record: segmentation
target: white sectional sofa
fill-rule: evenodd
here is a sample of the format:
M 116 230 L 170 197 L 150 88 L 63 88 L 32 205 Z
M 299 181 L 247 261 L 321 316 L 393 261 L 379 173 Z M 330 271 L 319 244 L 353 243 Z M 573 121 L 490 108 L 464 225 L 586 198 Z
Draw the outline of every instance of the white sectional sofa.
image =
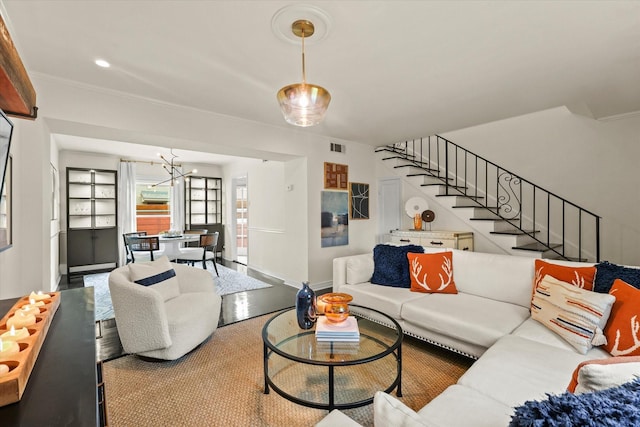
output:
M 381 311 L 395 318 L 407 334 L 477 359 L 470 369 L 453 385 L 415 414 L 392 396 L 379 392 L 374 399 L 374 415 L 377 427 L 388 425 L 465 427 L 476 426 L 508 426 L 515 408 L 529 400 L 541 400 L 547 398 L 547 393 L 558 394 L 565 392 L 575 369 L 584 360 L 610 358 L 610 354 L 600 347 L 594 347 L 585 354 L 580 354 L 565 340 L 530 316 L 535 260 L 531 258 L 452 250 L 453 275 L 458 293 L 454 295 L 417 293 L 404 288 L 377 285 L 369 282 L 374 270 L 373 253 L 336 258 L 333 263 L 333 292 L 346 292 L 353 296 L 353 303 Z M 344 414 L 334 411 L 318 425 L 350 425 Z M 544 260 L 567 266 L 594 266 L 590 264 Z M 425 248 L 425 252 L 435 252 L 443 249 Z

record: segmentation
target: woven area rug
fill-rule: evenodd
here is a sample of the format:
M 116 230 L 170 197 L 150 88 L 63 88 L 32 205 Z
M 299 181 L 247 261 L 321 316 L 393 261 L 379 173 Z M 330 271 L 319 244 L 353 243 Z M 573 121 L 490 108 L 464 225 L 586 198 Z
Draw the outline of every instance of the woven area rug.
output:
M 264 324 L 271 316 L 267 315 L 216 329 L 212 337 L 191 353 L 176 361 L 168 362 L 150 362 L 131 355 L 107 362 L 103 365 L 108 419 L 110 427 L 147 426 L 248 426 L 254 427 L 287 426 L 312 426 L 327 415 L 327 411 L 303 407 L 288 401 L 273 391 L 266 396 L 263 392 L 263 355 L 261 333 Z M 471 364 L 471 360 L 407 337 L 403 345 L 403 396 L 400 400 L 414 410 L 418 410 L 458 379 Z M 373 426 L 372 404 L 363 407 L 343 411 L 364 426 Z
M 212 275 L 216 288 L 216 293 L 221 296 L 239 292 L 271 287 L 271 285 L 258 280 L 221 265 L 217 264 L 218 270 L 220 277 L 216 275 L 211 261 L 207 261 L 207 269 Z M 95 288 L 94 292 L 95 306 L 95 320 L 104 320 L 114 318 L 114 314 L 108 284 L 108 272 L 102 273 L 87 275 L 83 277 L 85 287 L 91 286 Z M 201 266 L 201 263 L 197 263 L 196 267 Z

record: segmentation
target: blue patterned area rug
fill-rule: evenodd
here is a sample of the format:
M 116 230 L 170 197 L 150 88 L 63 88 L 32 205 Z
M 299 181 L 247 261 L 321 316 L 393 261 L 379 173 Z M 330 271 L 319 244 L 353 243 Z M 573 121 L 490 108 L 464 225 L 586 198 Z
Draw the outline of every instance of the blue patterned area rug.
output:
M 235 293 L 252 290 L 271 287 L 272 285 L 263 282 L 254 278 L 247 276 L 236 271 L 218 264 L 217 265 L 220 277 L 216 276 L 212 261 L 207 261 L 207 270 L 212 274 L 216 288 L 216 293 L 222 296 Z M 95 320 L 104 320 L 114 318 L 113 308 L 108 286 L 108 278 L 109 272 L 87 275 L 83 277 L 85 287 L 91 286 L 95 288 L 94 292 L 95 296 Z M 202 264 L 197 262 L 196 267 Z

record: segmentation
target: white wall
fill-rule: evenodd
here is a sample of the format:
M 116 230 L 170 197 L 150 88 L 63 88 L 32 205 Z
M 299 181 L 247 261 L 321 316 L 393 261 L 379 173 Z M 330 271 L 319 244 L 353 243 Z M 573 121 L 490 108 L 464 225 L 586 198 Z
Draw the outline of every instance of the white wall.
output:
M 286 264 L 286 274 L 283 278 L 287 284 L 300 288 L 302 282 L 308 281 L 315 287 L 321 287 L 327 276 L 311 277 L 309 271 L 310 265 L 314 263 L 314 258 L 309 254 L 309 250 L 302 250 L 302 248 L 309 248 L 309 237 L 307 232 L 310 228 L 312 214 L 309 210 L 308 158 L 301 158 L 288 161 L 284 163 L 284 187 L 280 189 L 284 194 L 283 216 L 285 220 L 286 233 L 284 243 L 287 247 L 298 248 L 299 250 L 290 252 L 290 256 L 282 261 Z M 292 186 L 289 191 L 286 186 Z
M 584 116 L 576 115 L 561 107 L 447 133 L 442 136 L 480 155 L 562 197 L 602 217 L 601 224 L 601 259 L 621 264 L 640 265 L 640 226 L 637 219 L 640 211 L 640 194 L 636 177 L 637 163 L 640 156 L 640 114 L 621 117 L 616 120 L 598 121 Z
M 292 231 L 287 228 L 287 219 L 293 212 L 287 212 L 285 204 L 285 168 L 282 162 L 269 161 L 256 163 L 247 172 L 248 216 L 248 256 L 249 266 L 263 272 L 283 278 L 290 276 L 287 258 L 294 256 L 293 249 L 286 244 L 286 235 Z M 306 208 L 301 214 L 306 215 Z
M 9 298 L 27 294 L 34 290 L 49 291 L 55 278 L 51 264 L 52 238 L 52 227 L 50 215 L 51 178 L 50 171 L 50 149 L 51 142 L 46 124 L 42 121 L 29 121 L 13 118 L 14 130 L 10 152 L 13 158 L 13 191 L 12 210 L 13 246 L 0 253 L 0 298 Z
M 332 276 L 332 263 L 334 258 L 357 253 L 370 252 L 375 245 L 377 228 L 377 194 L 376 164 L 377 160 L 373 147 L 355 143 L 346 143 L 346 154 L 337 153 L 329 151 L 328 143 L 314 145 L 313 150 L 309 157 L 308 169 L 309 215 L 308 233 L 309 245 L 309 276 L 312 283 L 321 283 L 328 286 Z M 366 183 L 370 184 L 370 220 L 349 220 L 349 246 L 321 247 L 320 231 L 321 219 L 321 192 L 324 188 L 324 162 L 328 162 L 349 165 L 348 180 L 352 182 Z
M 243 159 L 225 167 L 225 186 L 229 195 L 227 199 L 229 208 L 225 212 L 225 221 L 229 222 L 233 218 L 231 193 L 232 179 L 246 176 L 249 205 L 248 226 L 248 261 L 251 268 L 282 279 L 288 284 L 298 286 L 303 281 L 309 280 L 308 268 L 307 235 L 308 212 L 307 199 L 307 158 L 300 158 L 284 162 Z M 226 227 L 228 243 L 234 238 L 232 225 Z M 291 191 L 287 190 L 287 186 L 291 186 Z

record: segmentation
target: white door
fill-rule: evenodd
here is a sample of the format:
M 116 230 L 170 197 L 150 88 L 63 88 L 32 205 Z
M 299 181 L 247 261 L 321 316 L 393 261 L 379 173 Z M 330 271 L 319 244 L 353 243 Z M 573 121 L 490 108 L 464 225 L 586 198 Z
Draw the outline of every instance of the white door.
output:
M 233 254 L 235 254 L 233 261 L 244 265 L 248 265 L 248 200 L 247 181 L 246 177 L 233 178 L 232 190 L 233 194 L 232 199 L 233 207 L 232 211 L 233 219 L 233 228 L 232 232 L 233 240 Z
M 379 219 L 378 240 L 378 244 L 389 241 L 389 234 L 391 230 L 396 230 L 401 228 L 401 218 L 402 212 L 401 193 L 402 187 L 400 178 L 386 178 L 378 180 L 378 187 L 379 191 L 378 198 L 378 215 Z

